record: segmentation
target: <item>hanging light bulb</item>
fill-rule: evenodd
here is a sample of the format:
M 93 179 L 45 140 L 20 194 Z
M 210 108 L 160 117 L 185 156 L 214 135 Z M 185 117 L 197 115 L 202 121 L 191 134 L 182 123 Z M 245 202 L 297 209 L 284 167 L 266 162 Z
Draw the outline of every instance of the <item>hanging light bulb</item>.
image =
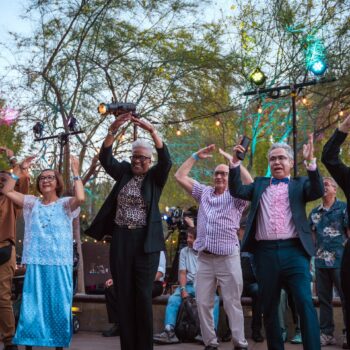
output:
M 308 102 L 306 97 L 304 96 L 303 95 L 302 102 L 305 106 L 307 103 Z
M 263 111 L 261 104 L 262 103 L 259 103 L 258 110 L 257 110 L 260 115 Z
M 177 137 L 178 136 L 181 136 L 182 133 L 180 129 L 179 128 L 176 132 Z
M 220 126 L 221 122 L 220 124 L 220 120 L 217 119 L 215 123 L 216 126 Z

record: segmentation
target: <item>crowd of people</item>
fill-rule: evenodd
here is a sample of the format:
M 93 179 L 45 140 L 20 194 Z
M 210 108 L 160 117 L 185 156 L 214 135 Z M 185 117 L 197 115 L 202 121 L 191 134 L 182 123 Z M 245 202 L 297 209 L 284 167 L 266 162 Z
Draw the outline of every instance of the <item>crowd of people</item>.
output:
M 340 125 L 323 149 L 322 160 L 332 177 L 322 177 L 314 157 L 313 135 L 309 136 L 308 143 L 302 147 L 307 176 L 292 177 L 293 151 L 286 143 L 273 143 L 267 154 L 271 176 L 252 178 L 236 154 L 247 151 L 241 144 L 236 144 L 231 155 L 219 149 L 228 163 L 215 166 L 212 186 L 202 184 L 188 175 L 194 165 L 211 157 L 216 148 L 213 144 L 194 152 L 176 171 L 175 180 L 198 204 L 197 223 L 187 230 L 187 246 L 180 251 L 178 287 L 170 297 L 166 308 L 164 330 L 159 334 L 153 333 L 152 297 L 161 293 L 165 270 L 165 245 L 159 201 L 172 165 L 170 153 L 153 125 L 128 113 L 120 115 L 111 125 L 99 153 L 100 164 L 116 183 L 85 234 L 99 240 L 110 234 L 110 267 L 112 278 L 106 285 L 106 298 L 115 308 L 109 314 L 113 327 L 106 336 L 120 334 L 121 350 L 153 350 L 153 343 L 174 343 L 178 341 L 175 332 L 177 314 L 182 300 L 195 296 L 200 324 L 200 338 L 206 350 L 218 349 L 219 288 L 234 349 L 247 349 L 241 294 L 252 297 L 252 339 L 258 342 L 263 341 L 262 322 L 265 329 L 267 348 L 271 350 L 283 350 L 286 338 L 283 319 L 283 293 L 289 296 L 295 312 L 296 325 L 300 340 L 305 350 L 319 350 L 322 346 L 335 344 L 332 300 L 335 287 L 342 303 L 344 319 L 344 348 L 350 348 L 350 246 L 348 238 L 350 190 L 350 168 L 340 160 L 340 148 L 350 130 L 350 116 Z M 84 184 L 79 174 L 79 161 L 74 157 L 70 158 L 74 192 L 62 198 L 64 187 L 61 175 L 56 170 L 44 169 L 36 178 L 36 188 L 39 196 L 28 195 L 30 166 L 33 156 L 19 163 L 11 150 L 0 146 L 0 151 L 8 157 L 9 169 L 0 170 L 0 336 L 6 350 L 16 350 L 18 345 L 23 345 L 29 350 L 34 346 L 68 348 L 72 337 L 73 251 L 73 220 L 77 220 L 80 205 L 85 201 Z M 22 262 L 26 267 L 22 307 L 16 329 L 11 304 L 11 286 L 15 268 L 16 219 L 22 209 L 25 226 Z M 147 132 L 153 141 L 158 161 L 153 165 L 153 146 L 141 139 L 133 141 L 130 162 L 117 160 L 112 154 L 115 137 L 126 123 L 131 123 Z M 312 297 L 310 263 L 314 255 L 316 291 L 320 305 L 320 315 L 318 319 Z M 305 204 L 321 198 L 322 202 L 307 216 Z M 343 190 L 348 203 L 337 200 L 337 186 Z M 238 237 L 243 225 L 245 235 Z

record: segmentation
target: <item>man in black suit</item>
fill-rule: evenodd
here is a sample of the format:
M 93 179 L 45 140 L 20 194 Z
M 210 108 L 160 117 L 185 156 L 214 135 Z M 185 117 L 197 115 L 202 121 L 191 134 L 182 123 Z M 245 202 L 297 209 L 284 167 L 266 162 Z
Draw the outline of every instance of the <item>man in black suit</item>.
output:
M 346 166 L 339 158 L 340 148 L 350 131 L 350 116 L 346 116 L 348 117 L 341 123 L 339 127 L 325 145 L 322 154 L 322 161 L 331 175 L 343 191 L 347 199 L 347 204 L 348 216 L 350 219 L 350 167 Z M 346 343 L 345 341 L 342 348 L 349 349 L 350 347 L 350 279 L 349 275 L 350 265 L 350 240 L 348 239 L 344 249 L 341 265 L 341 286 L 344 294 L 346 333 Z
M 117 182 L 113 188 L 90 227 L 85 233 L 96 239 L 102 239 L 104 235 L 110 234 L 112 238 L 110 250 L 110 264 L 112 277 L 118 286 L 118 305 L 120 325 L 121 345 L 121 350 L 153 350 L 152 288 L 154 278 L 158 267 L 160 251 L 165 250 L 161 216 L 158 205 L 160 197 L 171 167 L 170 156 L 166 146 L 158 135 L 153 125 L 134 117 L 129 113 L 118 117 L 112 124 L 101 148 L 99 159 L 106 172 Z M 112 145 L 120 127 L 127 122 L 131 122 L 148 132 L 154 141 L 158 157 L 158 163 L 151 168 L 152 148 L 147 142 L 140 140 L 135 141 L 132 145 L 131 163 L 124 161 L 120 162 L 112 156 Z
M 297 308 L 301 318 L 301 326 L 304 350 L 320 350 L 320 331 L 316 311 L 313 305 L 310 285 L 311 279 L 309 268 L 310 258 L 314 253 L 314 245 L 305 211 L 306 202 L 320 198 L 323 194 L 323 183 L 316 166 L 313 156 L 313 138 L 310 134 L 308 144 L 304 146 L 303 152 L 304 158 L 307 163 L 308 176 L 292 178 L 290 174 L 293 167 L 293 153 L 291 147 L 284 143 L 278 143 L 271 146 L 268 156 L 272 177 L 257 177 L 250 185 L 243 185 L 240 178 L 240 163 L 231 164 L 229 176 L 229 189 L 232 196 L 251 201 L 251 206 L 242 245 L 242 251 L 249 251 L 254 254 L 257 270 L 257 277 L 263 304 L 264 323 L 266 332 L 268 350 L 283 350 L 284 346 L 278 316 L 278 308 L 281 290 L 281 286 L 285 284 L 289 287 L 295 299 Z M 238 144 L 233 150 L 244 152 L 244 148 Z

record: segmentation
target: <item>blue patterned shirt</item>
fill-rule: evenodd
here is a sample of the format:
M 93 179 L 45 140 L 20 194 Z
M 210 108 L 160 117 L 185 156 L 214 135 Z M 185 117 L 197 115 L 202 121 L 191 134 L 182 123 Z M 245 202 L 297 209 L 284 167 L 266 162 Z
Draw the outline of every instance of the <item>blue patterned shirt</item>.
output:
M 329 209 L 325 209 L 322 204 L 312 210 L 309 217 L 309 221 L 313 232 L 315 232 L 316 240 L 315 268 L 340 268 L 340 264 L 345 242 L 347 238 L 347 218 L 346 203 L 336 200 L 333 205 Z

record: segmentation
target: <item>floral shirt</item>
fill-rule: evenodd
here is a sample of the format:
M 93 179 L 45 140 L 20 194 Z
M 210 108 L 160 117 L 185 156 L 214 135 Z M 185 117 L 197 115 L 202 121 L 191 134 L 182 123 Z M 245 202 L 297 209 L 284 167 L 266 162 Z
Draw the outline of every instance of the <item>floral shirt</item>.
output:
M 324 208 L 322 204 L 312 210 L 309 217 L 309 221 L 312 229 L 316 236 L 316 244 L 315 267 L 318 268 L 340 268 L 340 264 L 345 242 L 347 238 L 347 216 L 346 203 L 336 200 L 333 205 L 328 209 Z

